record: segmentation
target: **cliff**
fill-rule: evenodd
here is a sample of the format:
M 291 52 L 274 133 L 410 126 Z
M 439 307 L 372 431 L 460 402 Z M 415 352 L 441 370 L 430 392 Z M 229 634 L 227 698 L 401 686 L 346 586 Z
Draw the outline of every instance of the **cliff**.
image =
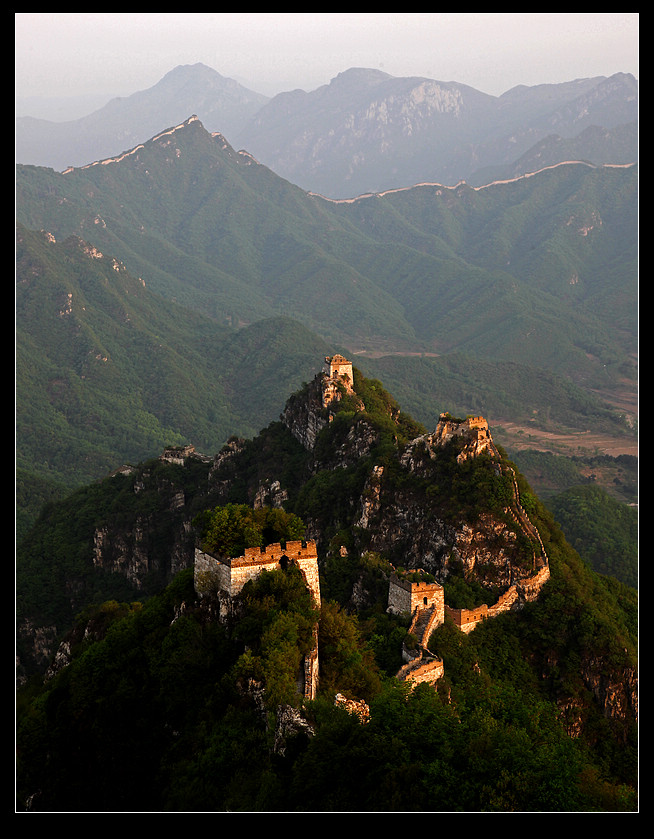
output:
M 402 633 L 389 644 L 387 673 L 402 677 L 401 650 L 410 650 L 406 664 L 418 681 L 439 682 L 449 691 L 460 665 L 446 653 L 452 626 L 461 637 L 478 636 L 482 648 L 489 633 L 516 632 L 535 678 L 549 689 L 572 737 L 589 737 L 600 716 L 627 738 L 637 716 L 637 675 L 633 643 L 617 595 L 606 581 L 593 577 L 574 556 L 555 525 L 493 440 L 485 418 L 454 418 L 444 413 L 431 433 L 406 415 L 378 381 L 365 380 L 355 368 L 350 381 L 334 380 L 325 369 L 288 401 L 280 417 L 252 440 L 231 439 L 213 458 L 189 448 L 166 450 L 159 459 L 117 470 L 112 476 L 46 511 L 19 551 L 18 597 L 19 677 L 48 670 L 51 679 L 73 660 L 86 630 L 67 636 L 77 616 L 95 602 L 148 602 L 195 562 L 198 537 L 196 521 L 201 512 L 231 503 L 282 508 L 301 517 L 315 552 L 324 610 L 334 601 L 350 614 L 385 614 L 401 628 L 420 627 L 417 648 L 401 644 Z M 419 599 L 389 611 L 395 602 L 391 582 L 398 575 L 421 574 L 438 594 L 439 619 L 420 613 Z M 330 654 L 320 650 L 320 667 L 329 673 Z M 102 637 L 95 620 L 88 637 Z M 465 666 L 470 673 L 481 665 L 479 660 Z M 325 690 L 333 683 L 323 674 Z

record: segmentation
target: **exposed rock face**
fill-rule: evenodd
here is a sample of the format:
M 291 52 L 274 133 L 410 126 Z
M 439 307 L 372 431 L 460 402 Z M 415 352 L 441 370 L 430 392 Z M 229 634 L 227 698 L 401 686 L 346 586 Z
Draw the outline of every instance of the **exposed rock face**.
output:
M 487 421 L 482 417 L 469 417 L 463 420 L 455 419 L 448 414 L 441 414 L 435 431 L 417 438 L 407 448 L 402 458 L 402 462 L 414 471 L 416 470 L 416 452 L 420 450 L 425 451 L 431 459 L 434 459 L 436 449 L 443 446 L 455 437 L 460 438 L 466 442 L 457 458 L 460 463 L 472 457 L 476 457 L 486 452 L 494 456 L 499 456 L 490 434 Z
M 370 550 L 391 556 L 397 564 L 407 568 L 422 568 L 442 580 L 447 574 L 447 561 L 456 538 L 455 528 L 447 525 L 429 508 L 425 506 L 420 497 L 411 491 L 395 492 L 390 498 L 382 494 L 382 488 L 377 483 L 380 477 L 378 472 L 369 483 L 370 492 L 366 492 L 362 504 L 363 509 L 357 525 L 368 527 Z
M 309 451 L 313 450 L 319 433 L 328 424 L 328 413 L 323 405 L 322 376 L 317 376 L 308 386 L 305 393 L 289 398 L 284 411 L 281 416 L 282 421 L 297 440 Z
M 56 646 L 57 636 L 57 627 L 53 625 L 43 626 L 37 626 L 30 620 L 24 620 L 17 628 L 17 636 L 22 639 L 28 647 L 28 656 L 41 671 L 46 669 Z M 16 661 L 17 669 L 17 686 L 21 687 L 25 679 L 20 659 Z
M 485 515 L 473 526 L 463 522 L 456 532 L 453 552 L 461 562 L 465 570 L 466 576 L 474 576 L 482 582 L 492 583 L 502 588 L 509 586 L 517 579 L 530 576 L 532 569 L 519 567 L 513 559 L 511 549 L 515 547 L 516 534 L 504 523 Z
M 260 486 L 255 495 L 253 505 L 256 510 L 265 507 L 282 508 L 284 502 L 288 500 L 288 492 L 282 488 L 279 480 L 265 482 Z
M 299 710 L 289 705 L 278 706 L 274 736 L 273 752 L 283 757 L 290 741 L 299 737 L 312 738 L 315 733 L 313 726 L 307 721 Z
M 607 668 L 606 663 L 601 658 L 587 657 L 580 662 L 583 681 L 586 688 L 592 696 L 606 719 L 613 722 L 622 723 L 631 718 L 638 719 L 638 678 L 634 667 L 625 667 L 621 671 L 614 668 Z M 566 696 L 560 698 L 557 703 L 567 732 L 571 737 L 578 737 L 583 733 L 587 711 L 586 701 L 579 698 Z M 551 667 L 556 668 L 558 662 L 550 660 L 546 663 Z
M 317 456 L 314 465 L 314 471 L 326 468 L 331 469 L 346 468 L 355 464 L 362 458 L 368 455 L 379 439 L 378 433 L 372 424 L 362 419 L 349 429 L 346 437 L 336 442 L 324 458 Z
M 341 694 L 336 694 L 334 704 L 337 706 L 342 707 L 350 713 L 357 716 L 362 724 L 368 723 L 370 716 L 370 711 L 369 707 L 364 701 L 349 699 Z
M 362 499 L 361 510 L 356 526 L 368 529 L 370 549 L 393 557 L 397 563 L 408 569 L 423 569 L 443 582 L 450 572 L 452 563 L 463 566 L 465 576 L 473 576 L 481 582 L 503 587 L 510 585 L 517 579 L 529 576 L 533 570 L 516 565 L 513 550 L 517 536 L 505 523 L 484 515 L 473 526 L 461 521 L 457 526 L 447 523 L 433 510 L 425 506 L 423 499 L 410 492 L 395 492 L 392 497 L 383 496 L 377 473 L 371 477 Z
M 619 720 L 626 719 L 630 711 L 636 718 L 638 715 L 638 679 L 634 667 L 623 670 L 621 681 L 616 682 L 606 672 L 603 660 L 590 658 L 583 663 L 583 670 L 584 682 L 593 694 L 607 719 Z
M 360 411 L 364 407 L 361 401 L 356 402 L 356 396 L 352 388 L 353 376 L 351 363 L 340 355 L 325 359 L 326 370 L 316 376 L 303 392 L 290 398 L 281 417 L 283 423 L 306 450 L 315 454 L 314 471 L 324 468 L 345 468 L 356 463 L 359 459 L 367 454 L 378 439 L 378 431 L 368 422 L 361 420 L 350 428 L 345 438 L 337 442 L 323 458 L 316 451 L 316 442 L 321 431 L 335 419 L 331 407 L 340 401 L 344 393 L 353 397 Z
M 369 478 L 365 489 L 360 501 L 360 513 L 358 518 L 355 522 L 355 526 L 361 528 L 368 529 L 374 517 L 380 511 L 381 497 L 381 486 L 384 470 L 384 466 L 378 465 L 373 467 L 373 470 Z
M 164 579 L 170 579 L 193 562 L 194 536 L 189 520 L 184 517 L 183 502 L 176 507 L 182 518 L 170 534 L 170 539 L 164 551 L 158 552 L 153 545 L 153 522 L 148 518 L 138 518 L 133 524 L 120 529 L 104 527 L 96 529 L 94 537 L 93 556 L 93 566 L 102 572 L 119 574 L 124 577 L 138 590 L 142 590 L 145 579 L 152 573 L 159 575 Z

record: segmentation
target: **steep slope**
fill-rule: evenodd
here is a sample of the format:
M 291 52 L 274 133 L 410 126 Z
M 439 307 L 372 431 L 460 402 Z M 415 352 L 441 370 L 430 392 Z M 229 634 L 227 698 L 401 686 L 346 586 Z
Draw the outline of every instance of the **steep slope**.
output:
M 260 322 L 255 329 L 236 330 L 156 295 L 117 260 L 74 236 L 58 243 L 50 236 L 18 228 L 17 245 L 16 328 L 16 427 L 19 511 L 34 510 L 34 479 L 73 487 L 107 473 L 119 463 L 134 462 L 159 454 L 165 445 L 193 443 L 202 451 L 217 452 L 234 430 L 250 435 L 276 416 L 278 403 L 271 401 L 278 388 L 290 393 L 310 374 L 315 357 L 324 351 L 320 340 L 285 318 Z
M 377 242 L 380 261 L 396 252 L 397 273 L 378 276 L 381 284 L 391 276 L 419 337 L 434 339 L 435 349 L 467 349 L 493 357 L 540 360 L 540 364 L 557 370 L 559 363 L 550 353 L 567 352 L 572 334 L 594 342 L 599 353 L 606 325 L 612 335 L 631 336 L 624 348 L 634 353 L 637 328 L 637 273 L 635 269 L 638 224 L 635 194 L 637 174 L 635 168 L 595 168 L 582 163 L 545 169 L 534 176 L 476 189 L 462 185 L 451 191 L 435 185 L 395 191 L 346 205 L 336 204 L 336 210 Z M 422 273 L 399 272 L 405 245 L 437 259 L 430 274 L 427 259 Z M 570 333 L 550 343 L 557 322 Z M 443 259 L 447 247 L 454 258 Z
M 155 134 L 164 126 L 180 123 L 191 113 L 199 114 L 209 130 L 221 131 L 225 136 L 234 137 L 254 113 L 267 102 L 267 97 L 248 90 L 233 80 L 224 77 L 202 63 L 175 67 L 152 87 L 125 97 L 113 99 L 103 107 L 82 118 L 64 122 L 55 122 L 26 117 L 16 119 L 16 159 L 17 163 L 51 167 L 59 172 L 70 166 L 82 166 L 97 160 L 121 153 Z
M 312 203 L 305 194 L 254 162 L 249 155 L 235 152 L 220 135 L 211 136 L 195 117 L 182 124 L 168 130 L 124 156 L 61 175 L 41 168 L 19 167 L 19 218 L 27 227 L 50 230 L 58 239 L 75 233 L 118 255 L 132 272 L 145 277 L 150 288 L 221 319 L 230 318 L 232 323 L 246 323 L 274 313 L 294 315 L 311 327 L 329 323 L 328 334 L 347 334 L 363 331 L 400 337 L 410 332 L 399 302 L 380 290 L 367 274 L 353 269 L 339 251 L 352 251 L 364 244 L 356 233 L 334 219 L 328 206 Z
M 427 808 L 492 810 L 633 809 L 636 778 L 636 691 L 635 600 L 631 592 L 590 572 L 566 544 L 554 522 L 517 474 L 521 505 L 539 534 L 535 543 L 507 510 L 515 499 L 509 464 L 478 421 L 463 424 L 447 416 L 430 436 L 405 414 L 379 381 L 366 379 L 354 368 L 353 381 L 328 383 L 321 373 L 289 399 L 281 419 L 250 440 L 233 440 L 211 463 L 191 453 L 145 463 L 78 492 L 43 516 L 19 552 L 18 596 L 21 658 L 44 666 L 76 613 L 84 612 L 61 646 L 45 687 L 34 681 L 20 698 L 18 798 L 32 809 L 281 809 L 314 810 Z M 219 618 L 217 611 L 197 601 L 187 572 L 206 512 L 230 503 L 257 505 L 275 480 L 276 503 L 303 517 L 318 545 L 322 604 L 319 629 L 322 692 L 315 703 L 270 704 L 284 679 L 294 685 L 292 652 L 298 639 L 291 579 L 266 578 L 261 589 L 249 588 L 233 623 Z M 466 635 L 447 620 L 428 642 L 445 660 L 445 675 L 436 687 L 421 686 L 410 694 L 393 680 L 408 621 L 385 613 L 393 564 L 416 570 L 428 564 L 444 585 L 446 602 L 466 606 L 491 601 L 515 579 L 529 576 L 535 554 L 546 558 L 552 574 L 533 603 L 523 601 Z M 370 703 L 368 723 L 329 710 L 340 692 Z M 349 763 L 364 780 L 348 791 L 338 779 Z M 366 780 L 383 752 L 383 789 Z M 134 786 L 134 773 L 156 781 Z M 235 775 L 248 780 L 235 791 Z M 99 610 L 87 606 L 109 599 Z

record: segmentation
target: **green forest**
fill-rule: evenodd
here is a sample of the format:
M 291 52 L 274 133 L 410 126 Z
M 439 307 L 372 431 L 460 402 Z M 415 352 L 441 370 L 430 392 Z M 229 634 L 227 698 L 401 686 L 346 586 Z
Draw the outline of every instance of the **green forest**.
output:
M 634 640 L 635 601 L 621 585 L 592 575 L 559 543 L 554 581 L 537 604 L 483 625 L 466 637 L 447 620 L 429 644 L 444 659 L 446 675 L 437 688 L 421 685 L 411 692 L 394 678 L 406 625 L 377 607 L 358 615 L 348 614 L 334 601 L 324 601 L 320 615 L 320 693 L 302 709 L 308 726 L 277 743 L 275 721 L 278 704 L 299 705 L 294 683 L 299 659 L 310 640 L 314 612 L 300 577 L 268 571 L 243 591 L 243 612 L 230 631 L 206 615 L 193 593 L 192 570 L 182 572 L 164 592 L 143 604 L 104 603 L 92 617 L 103 624 L 103 641 L 80 642 L 72 664 L 44 686 L 31 685 L 20 694 L 18 713 L 18 800 L 40 810 L 63 811 L 453 811 L 633 811 L 636 807 L 636 732 L 632 726 L 606 719 L 592 708 L 580 679 L 579 659 L 590 650 L 603 654 Z M 584 709 L 584 735 L 570 738 L 556 700 L 558 691 L 575 694 Z M 366 725 L 333 703 L 335 691 L 369 702 L 371 719 Z M 244 687 L 252 680 L 266 687 L 262 704 Z M 548 672 L 540 673 L 553 654 L 563 656 Z M 621 619 L 619 636 L 610 622 L 620 613 Z M 591 595 L 596 610 L 586 608 Z
M 544 431 L 595 432 L 633 448 L 638 418 L 613 407 L 637 392 L 637 170 L 564 165 L 499 189 L 411 189 L 341 205 L 308 194 L 215 139 L 195 120 L 174 134 L 179 155 L 152 140 L 117 164 L 59 173 L 32 165 L 17 167 L 16 390 L 18 696 L 16 712 L 16 810 L 34 812 L 431 812 L 633 812 L 638 808 L 637 639 L 637 459 L 513 452 L 523 502 L 545 545 L 552 575 L 536 600 L 463 634 L 447 619 L 428 642 L 445 667 L 437 686 L 408 687 L 396 679 L 410 620 L 387 612 L 389 574 L 403 562 L 403 533 L 385 551 L 372 549 L 373 533 L 353 524 L 373 466 L 382 465 L 388 490 L 420 500 L 437 526 L 470 525 L 504 510 L 510 493 L 506 478 L 487 457 L 458 467 L 454 443 L 420 476 L 403 473 L 398 455 L 404 444 L 434 427 L 441 413 L 485 416 L 493 433 L 503 420 Z M 191 565 L 195 545 L 237 556 L 247 547 L 320 533 L 320 611 L 293 570 L 265 573 L 244 588 L 229 619 L 218 620 L 219 606 L 196 596 Z M 356 398 L 344 397 L 309 453 L 279 420 L 285 399 L 301 398 L 325 356 L 337 351 L 357 359 Z M 469 609 L 498 596 L 451 561 L 444 583 L 446 603 Z M 318 695 L 306 702 L 297 691 L 298 669 L 317 628 L 320 653 Z M 253 493 L 275 479 L 287 494 L 283 512 L 255 509 Z M 188 445 L 197 450 L 182 466 L 160 460 L 164 447 Z M 367 723 L 334 703 L 336 693 L 369 704 Z M 517 538 L 512 558 L 521 572 L 534 555 Z M 61 641 L 70 663 L 43 678 Z M 145 560 L 135 579 L 125 572 L 135 556 Z
M 86 559 L 96 526 L 148 519 L 150 556 L 165 555 L 183 515 L 191 517 L 198 542 L 236 556 L 244 546 L 301 537 L 324 492 L 334 502 L 320 527 L 330 544 L 353 544 L 353 533 L 337 527 L 349 515 L 347 499 L 360 493 L 366 464 L 384 459 L 396 482 L 403 480 L 392 455 L 398 441 L 412 438 L 420 428 L 381 386 L 355 372 L 359 413 L 346 398 L 319 440 L 317 454 L 332 458 L 347 428 L 369 422 L 379 431 L 373 454 L 350 467 L 326 469 L 307 481 L 307 452 L 276 422 L 242 448 L 232 467 L 231 501 L 216 505 L 206 491 L 209 464 L 197 458 L 182 466 L 151 461 L 133 475 L 117 475 L 86 487 L 45 510 L 19 551 L 19 612 L 63 625 L 71 621 L 71 662 L 48 681 L 35 672 L 19 691 L 17 710 L 17 809 L 30 811 L 215 812 L 397 811 L 408 812 L 634 812 L 638 807 L 638 732 L 634 714 L 622 704 L 622 713 L 603 713 L 600 700 L 603 690 L 628 695 L 637 668 L 637 594 L 633 587 L 592 570 L 565 538 L 553 515 L 521 479 L 521 495 L 546 547 L 552 574 L 537 600 L 463 634 L 448 619 L 432 634 L 428 649 L 443 659 L 445 675 L 435 684 L 411 688 L 396 679 L 410 616 L 387 613 L 389 558 L 371 551 L 329 552 L 320 559 L 321 606 L 318 612 L 300 575 L 292 570 L 265 572 L 245 586 L 230 620 L 218 620 L 211 602 L 195 596 L 192 568 L 179 572 L 168 585 L 154 575 L 140 594 L 117 575 L 94 575 Z M 462 476 L 449 471 L 456 448 L 442 453 L 441 476 L 460 486 L 464 515 L 471 519 L 494 505 L 490 487 L 501 497 L 503 483 L 482 458 Z M 290 489 L 288 511 L 254 510 L 243 500 L 269 468 Z M 304 701 L 296 686 L 303 655 L 310 649 L 318 623 L 319 677 L 317 698 Z M 445 583 L 446 603 L 475 606 L 488 593 L 456 574 Z M 334 702 L 336 693 L 369 704 L 367 723 Z M 64 593 L 75 578 L 89 605 L 73 615 Z M 350 598 L 355 587 L 368 593 L 364 604 L 353 610 Z M 184 514 L 170 504 L 182 488 L 187 500 Z M 602 691 L 592 690 L 589 673 L 600 674 Z M 49 576 L 44 580 L 39 558 L 49 556 Z

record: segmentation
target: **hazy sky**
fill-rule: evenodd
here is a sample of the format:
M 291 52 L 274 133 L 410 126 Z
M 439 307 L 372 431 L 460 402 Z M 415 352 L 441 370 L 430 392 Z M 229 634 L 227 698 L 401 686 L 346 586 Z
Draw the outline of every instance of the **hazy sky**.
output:
M 266 95 L 295 88 L 314 89 L 350 67 L 376 68 L 395 76 L 423 76 L 441 81 L 458 81 L 495 96 L 518 84 L 558 83 L 577 78 L 626 72 L 638 77 L 638 13 L 445 13 L 368 13 L 198 13 L 176 14 L 144 13 L 15 13 L 16 97 L 102 94 L 122 96 L 151 87 L 176 65 L 200 62 Z

